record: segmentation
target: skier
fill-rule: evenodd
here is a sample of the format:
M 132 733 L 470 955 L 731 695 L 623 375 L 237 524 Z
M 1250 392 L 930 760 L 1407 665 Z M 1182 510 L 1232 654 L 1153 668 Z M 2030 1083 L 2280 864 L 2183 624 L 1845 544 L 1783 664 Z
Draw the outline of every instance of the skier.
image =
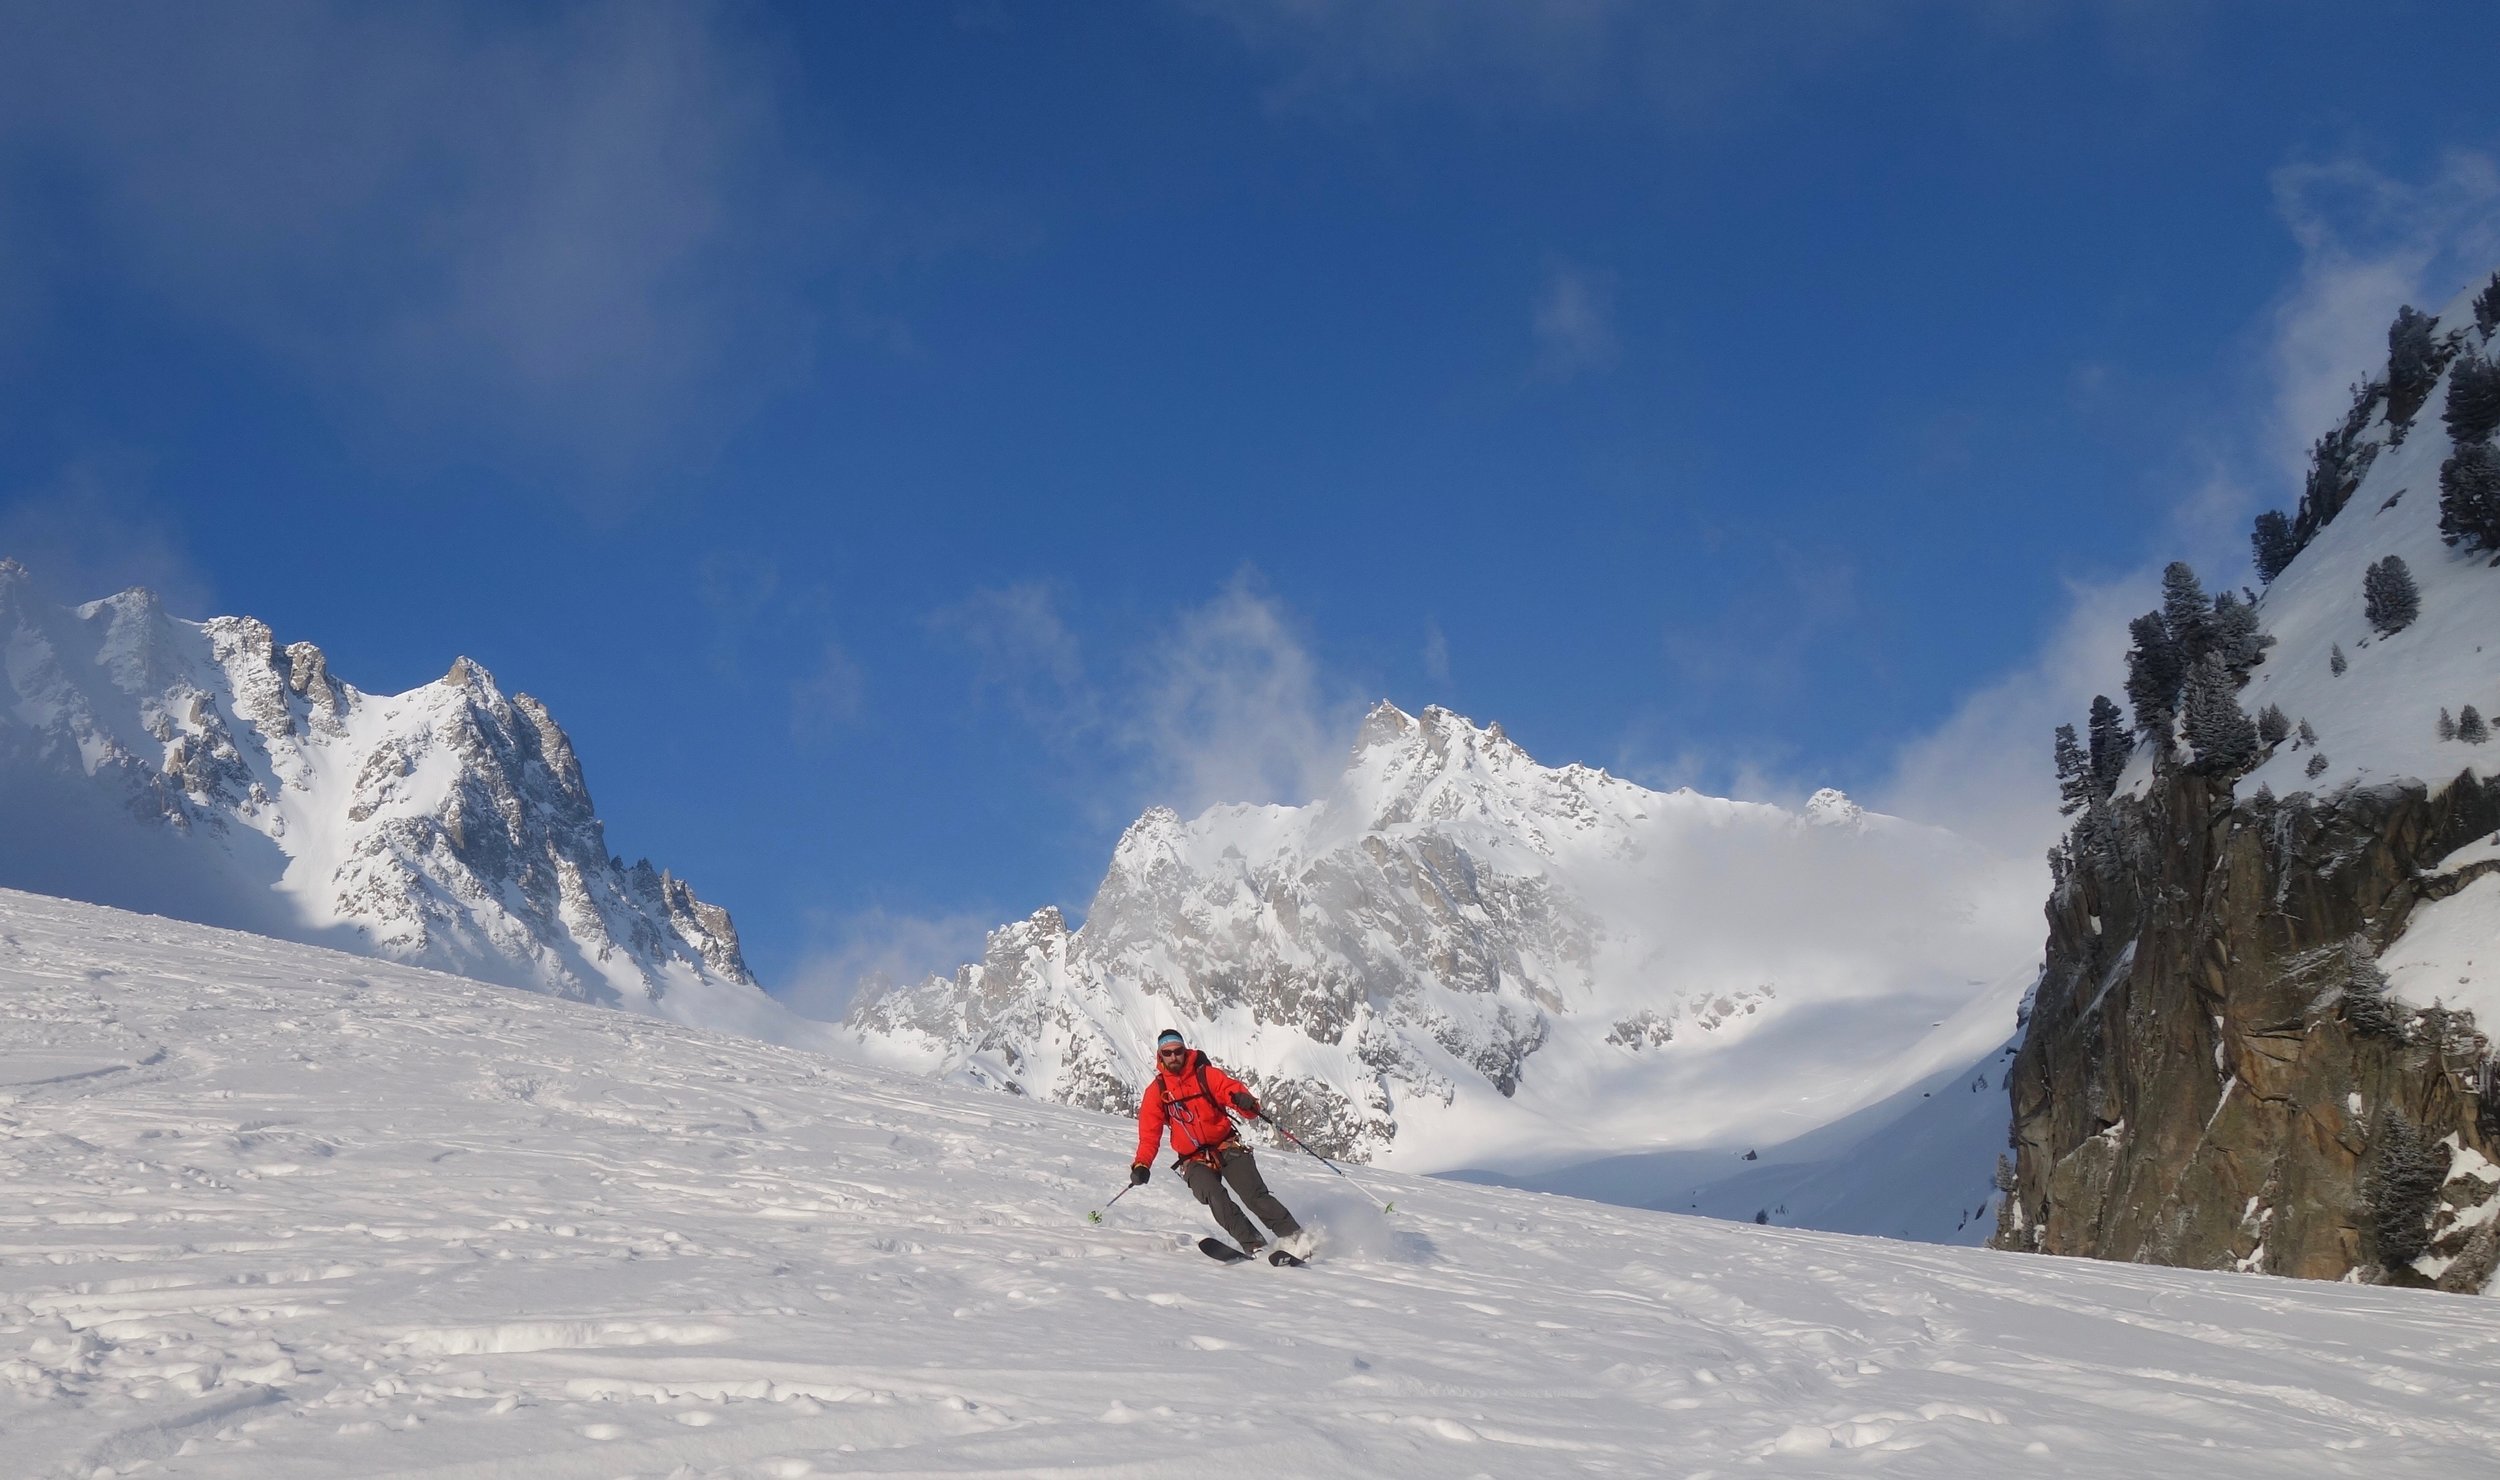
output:
M 1299 1258 L 1310 1253 L 1310 1241 L 1294 1217 L 1267 1189 L 1249 1148 L 1241 1139 L 1231 1109 L 1256 1118 L 1261 1112 L 1247 1088 L 1186 1043 L 1180 1031 L 1166 1029 L 1157 1040 L 1158 1073 L 1141 1094 L 1139 1147 L 1131 1171 L 1131 1185 L 1144 1185 L 1167 1128 L 1177 1162 L 1189 1188 L 1245 1254 L 1255 1255 L 1268 1243 L 1225 1191 L 1226 1183 L 1277 1236 L 1280 1250 Z

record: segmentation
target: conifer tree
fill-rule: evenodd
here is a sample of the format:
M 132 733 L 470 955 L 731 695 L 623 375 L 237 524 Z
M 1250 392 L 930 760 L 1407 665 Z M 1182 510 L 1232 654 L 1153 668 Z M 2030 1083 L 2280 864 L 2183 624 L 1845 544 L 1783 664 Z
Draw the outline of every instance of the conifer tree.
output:
M 2331 674 L 2340 678 L 2347 670 L 2348 661 L 2339 643 L 2333 643 L 2331 647 L 2329 663 Z
M 2259 632 L 2255 607 L 2229 591 L 2215 597 L 2207 628 L 2210 644 L 2236 678 L 2242 678 L 2263 660 L 2264 649 L 2273 645 L 2274 639 Z
M 2212 647 L 2214 636 L 2210 604 L 2193 569 L 2187 563 L 2174 561 L 2164 568 L 2162 620 L 2184 674 Z
M 2459 712 L 2455 722 L 2456 738 L 2464 743 L 2475 744 L 2486 743 L 2490 738 L 2490 731 L 2486 721 L 2474 705 L 2467 704 Z
M 2473 549 L 2500 549 L 2500 452 L 2486 441 L 2462 444 L 2440 466 L 2440 529 L 2444 542 Z
M 2314 749 L 2318 743 L 2318 737 L 2305 717 L 2297 724 L 2296 733 L 2301 747 Z
M 2061 798 L 2060 813 L 2070 816 L 2093 800 L 2091 793 L 2092 781 L 2088 759 L 2073 724 L 2062 724 L 2056 727 L 2054 742 L 2054 762 Z
M 2486 336 L 2500 328 L 2500 273 L 2495 273 L 2492 278 L 2478 294 L 2473 302 L 2473 310 L 2477 326 Z
M 2129 625 L 2133 642 L 2127 657 L 2126 693 L 2139 731 L 2155 736 L 2166 748 L 2168 727 L 2176 713 L 2177 700 L 2186 671 L 2160 613 L 2145 613 Z
M 2440 352 L 2431 334 L 2436 319 L 2408 305 L 2401 307 L 2389 330 L 2388 388 L 2391 423 L 2409 423 L 2435 383 L 2440 369 Z
M 2435 733 L 2442 742 L 2452 741 L 2458 738 L 2458 723 L 2447 708 L 2441 707 L 2435 722 Z
M 2095 799 L 2105 799 L 2112 794 L 2132 755 L 2133 741 L 2126 729 L 2121 711 L 2107 696 L 2096 695 L 2090 708 L 2087 730 L 2088 762 Z
M 2364 581 L 2365 616 L 2373 628 L 2386 637 L 2395 635 L 2411 624 L 2419 615 L 2419 591 L 2402 557 L 2388 555 L 2367 568 Z
M 2329 763 L 2327 758 L 2323 753 L 2313 754 L 2304 769 L 2306 776 L 2313 780 L 2324 773 L 2328 768 Z
M 2449 393 L 2442 419 L 2458 447 L 2487 440 L 2500 425 L 2500 366 L 2475 353 L 2460 355 L 2450 372 Z
M 2267 747 L 2279 745 L 2290 736 L 2290 721 L 2278 705 L 2268 703 L 2257 716 L 2257 731 L 2260 742 Z
M 2295 558 L 2299 549 L 2290 519 L 2281 512 L 2270 510 L 2257 515 L 2252 536 L 2255 569 L 2261 583 L 2270 584 Z
M 2227 777 L 2237 775 L 2258 757 L 2258 733 L 2254 723 L 2239 704 L 2236 694 L 2237 682 L 2217 654 L 2209 653 L 2199 660 L 2187 679 L 2184 707 L 2184 735 L 2195 753 L 2195 769 L 2211 775 Z

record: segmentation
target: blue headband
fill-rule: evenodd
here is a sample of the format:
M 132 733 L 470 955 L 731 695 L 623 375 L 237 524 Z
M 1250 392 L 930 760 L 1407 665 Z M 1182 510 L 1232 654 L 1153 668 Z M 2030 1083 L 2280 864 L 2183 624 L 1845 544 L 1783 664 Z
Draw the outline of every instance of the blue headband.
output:
M 1158 1035 L 1157 1044 L 1158 1049 L 1167 1044 L 1176 1044 L 1185 1042 L 1183 1035 L 1176 1029 L 1167 1029 Z

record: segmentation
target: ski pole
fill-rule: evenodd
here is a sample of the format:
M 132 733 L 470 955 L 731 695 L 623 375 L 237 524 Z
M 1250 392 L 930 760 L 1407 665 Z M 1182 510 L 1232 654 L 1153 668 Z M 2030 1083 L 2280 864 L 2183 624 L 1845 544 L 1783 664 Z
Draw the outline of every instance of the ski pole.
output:
M 1346 1180 L 1385 1213 L 1394 1212 L 1394 1202 L 1384 1202 L 1332 1161 L 1311 1148 L 1278 1122 L 1260 1112 L 1258 1118 L 1269 1125 L 1289 1142 Z
M 1089 1211 L 1086 1216 L 1089 1223 L 1098 1224 L 1102 1222 L 1104 1213 L 1138 1184 L 1132 1183 L 1123 1187 L 1099 1208 Z

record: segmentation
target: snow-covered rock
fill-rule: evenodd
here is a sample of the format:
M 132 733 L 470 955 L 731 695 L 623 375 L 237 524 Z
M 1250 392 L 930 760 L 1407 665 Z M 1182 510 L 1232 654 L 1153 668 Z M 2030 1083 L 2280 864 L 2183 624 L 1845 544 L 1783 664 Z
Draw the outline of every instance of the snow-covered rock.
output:
M 1133 1107 L 1157 1031 L 1173 1025 L 1256 1084 L 1279 1116 L 1321 1149 L 1418 1169 L 1546 1170 L 1611 1153 L 1711 1149 L 1735 1172 L 1742 1151 L 1784 1145 L 1940 1074 L 1958 1074 L 2002 1049 L 2038 948 L 2027 874 L 1955 835 L 1871 813 L 1828 790 L 1797 811 L 1643 787 L 1587 766 L 1542 767 L 1500 730 L 1435 707 L 1413 716 L 1383 702 L 1366 718 L 1332 794 L 1307 806 L 1218 806 L 1192 819 L 1150 810 L 1123 835 L 1080 930 L 1050 908 L 994 933 L 982 960 L 954 974 L 872 993 L 848 1022 L 887 1061 L 1093 1109 Z M 1984 1201 L 2002 1123 L 1965 1150 L 1939 1207 Z
M 336 945 L 390 959 L 745 1031 L 806 1038 L 808 1030 L 755 987 L 728 912 L 645 860 L 629 865 L 610 854 L 571 742 L 539 700 L 503 693 L 483 666 L 461 657 L 440 680 L 396 696 L 368 695 L 339 680 L 311 642 L 280 646 L 268 625 L 244 616 L 192 622 L 168 615 L 152 592 L 137 588 L 69 610 L 42 600 L 22 566 L 0 562 L 0 883 L 94 897 Z

